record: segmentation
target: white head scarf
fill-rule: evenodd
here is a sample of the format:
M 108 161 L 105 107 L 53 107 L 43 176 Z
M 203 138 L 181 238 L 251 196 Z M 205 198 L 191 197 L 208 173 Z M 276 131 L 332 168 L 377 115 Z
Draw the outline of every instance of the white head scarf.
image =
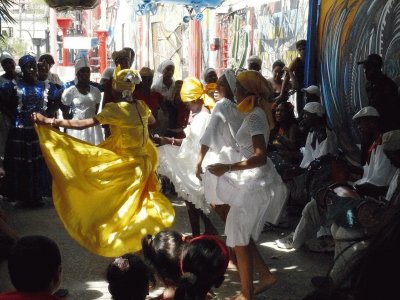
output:
M 156 86 L 162 85 L 163 75 L 163 71 L 169 66 L 175 66 L 173 62 L 173 61 L 168 59 L 164 61 L 158 66 L 154 75 L 153 82 L 153 87 Z M 159 88 L 158 86 L 157 88 Z M 173 80 L 174 82 L 174 79 Z
M 7 59 L 11 59 L 14 60 L 14 59 L 11 54 L 7 52 L 3 52 L 0 57 L 0 64 L 3 60 Z
M 173 83 L 170 88 L 169 90 L 164 90 L 163 87 L 163 71 L 169 66 L 175 66 L 172 60 L 168 59 L 164 61 L 158 66 L 156 71 L 154 75 L 153 82 L 151 89 L 158 92 L 168 101 L 172 101 L 173 99 L 173 94 L 175 85 L 175 81 L 173 77 L 172 79 Z
M 79 71 L 81 69 L 85 67 L 89 67 L 89 63 L 87 57 L 85 56 L 83 56 L 75 60 L 75 73 L 76 75 Z
M 225 77 L 231 90 L 232 94 L 235 94 L 236 88 L 236 78 L 234 70 L 230 69 L 226 69 L 223 73 L 223 74 Z
M 172 60 L 168 59 L 164 61 L 158 66 L 157 71 L 158 73 L 162 74 L 165 69 L 169 66 L 175 66 Z
M 304 110 L 310 113 L 313 113 L 320 117 L 324 116 L 325 112 L 325 110 L 323 106 L 318 102 L 309 102 L 304 106 Z
M 216 74 L 216 70 L 213 68 L 207 68 L 202 72 L 201 79 L 203 84 L 206 84 L 205 80 L 207 76 L 210 72 L 215 72 Z

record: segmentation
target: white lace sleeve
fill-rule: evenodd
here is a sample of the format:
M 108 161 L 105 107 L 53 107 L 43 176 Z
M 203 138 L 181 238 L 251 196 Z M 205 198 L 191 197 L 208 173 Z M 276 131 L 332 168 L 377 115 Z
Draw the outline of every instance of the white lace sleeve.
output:
M 265 115 L 263 111 L 257 110 L 258 111 L 251 112 L 248 119 L 249 130 L 250 136 L 260 135 L 261 134 L 265 134 L 267 129 L 266 117 Z

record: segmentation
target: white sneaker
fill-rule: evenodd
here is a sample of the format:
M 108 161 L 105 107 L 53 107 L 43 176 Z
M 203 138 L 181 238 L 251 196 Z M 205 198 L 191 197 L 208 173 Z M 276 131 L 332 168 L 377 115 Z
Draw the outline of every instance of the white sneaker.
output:
M 287 249 L 293 249 L 293 242 L 294 232 L 291 233 L 285 237 L 281 239 L 275 240 L 275 242 L 278 248 Z

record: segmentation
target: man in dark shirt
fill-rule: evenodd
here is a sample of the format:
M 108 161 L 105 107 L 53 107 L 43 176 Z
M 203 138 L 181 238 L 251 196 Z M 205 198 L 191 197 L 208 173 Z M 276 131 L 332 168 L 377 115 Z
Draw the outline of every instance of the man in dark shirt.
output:
M 383 60 L 378 54 L 370 54 L 365 60 L 358 62 L 359 65 L 363 65 L 364 70 L 367 81 L 366 88 L 368 99 L 368 105 L 377 109 L 381 117 L 381 121 L 382 131 L 385 132 L 397 129 L 400 129 L 400 99 L 397 86 L 395 82 L 382 73 Z
M 289 65 L 288 69 L 293 72 L 296 81 L 291 83 L 296 90 L 296 109 L 299 116 L 302 111 L 305 104 L 303 99 L 304 95 L 302 90 L 304 87 L 305 58 L 306 40 L 298 40 L 295 45 L 298 55 Z M 282 86 L 282 90 L 285 90 L 288 85 L 290 78 L 289 73 L 286 73 Z

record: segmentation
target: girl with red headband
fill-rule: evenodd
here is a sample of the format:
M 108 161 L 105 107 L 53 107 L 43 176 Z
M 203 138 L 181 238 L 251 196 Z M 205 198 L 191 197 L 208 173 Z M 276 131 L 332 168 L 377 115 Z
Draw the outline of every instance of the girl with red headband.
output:
M 220 287 L 224 280 L 224 275 L 228 265 L 229 259 L 228 248 L 221 240 L 214 236 L 202 235 L 191 240 L 184 248 L 180 260 L 180 267 L 182 275 L 177 289 L 175 293 L 175 300 L 205 300 L 212 287 Z

